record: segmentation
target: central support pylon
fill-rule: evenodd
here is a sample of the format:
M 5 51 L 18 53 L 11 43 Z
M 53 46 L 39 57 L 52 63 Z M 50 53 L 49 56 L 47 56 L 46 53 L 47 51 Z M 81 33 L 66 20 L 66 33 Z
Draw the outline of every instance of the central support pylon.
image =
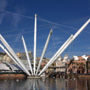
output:
M 34 65 L 33 71 L 34 69 L 34 74 L 35 76 L 36 68 L 36 45 L 37 33 L 37 15 L 35 13 L 35 17 L 34 30 L 34 60 L 33 67 Z

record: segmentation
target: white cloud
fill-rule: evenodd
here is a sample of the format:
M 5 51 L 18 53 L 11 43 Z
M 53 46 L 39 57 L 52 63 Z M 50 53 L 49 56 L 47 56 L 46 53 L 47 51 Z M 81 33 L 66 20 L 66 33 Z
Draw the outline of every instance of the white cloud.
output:
M 17 27 L 22 17 L 21 16 L 25 11 L 26 10 L 17 6 L 15 8 L 16 13 L 12 13 L 13 18 L 12 23 L 15 27 Z
M 3 13 L 1 13 L 0 16 L 0 23 L 1 25 L 4 18 L 5 14 Z
M 15 14 L 17 15 L 13 14 L 13 18 L 12 23 L 16 28 L 18 24 L 21 19 L 19 15 Z
M 5 15 L 5 13 L 1 13 L 4 11 L 5 11 L 5 10 L 7 6 L 7 1 L 5 0 L 0 0 L 0 13 L 1 11 L 0 16 L 0 23 L 1 25 Z
M 7 6 L 7 1 L 5 0 L 0 0 L 0 12 L 5 10 Z

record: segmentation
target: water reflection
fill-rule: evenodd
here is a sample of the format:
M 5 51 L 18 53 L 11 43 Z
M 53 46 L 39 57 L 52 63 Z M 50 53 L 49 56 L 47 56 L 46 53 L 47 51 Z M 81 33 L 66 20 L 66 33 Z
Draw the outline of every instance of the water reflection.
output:
M 46 80 L 38 79 L 28 79 L 26 80 L 0 80 L 0 90 L 90 90 L 90 79 L 81 79 L 71 80 L 57 79 L 44 79 Z

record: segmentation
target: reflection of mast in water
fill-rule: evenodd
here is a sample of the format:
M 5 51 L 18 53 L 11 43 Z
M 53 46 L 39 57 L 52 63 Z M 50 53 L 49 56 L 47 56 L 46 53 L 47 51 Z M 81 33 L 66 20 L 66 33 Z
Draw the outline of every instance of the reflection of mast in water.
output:
M 39 89 L 43 90 L 42 89 L 48 90 L 45 88 L 45 86 L 42 80 L 38 79 L 40 80 L 36 79 L 33 79 L 33 80 L 32 84 L 33 82 L 32 87 L 33 87 L 32 90 L 41 90 Z
M 88 80 L 86 80 L 86 90 L 90 90 L 90 88 Z
M 39 80 L 35 79 L 32 79 L 32 84 L 33 82 L 32 87 L 33 88 L 29 90 L 40 90 L 41 86 L 40 88 Z
M 48 90 L 45 84 L 42 80 L 39 80 L 40 89 L 41 87 L 43 89 L 44 87 L 44 90 Z
M 29 90 L 31 90 L 33 84 L 31 79 L 29 84 L 28 82 L 29 86 L 28 84 L 29 87 L 30 85 Z M 28 81 L 29 81 L 29 80 L 28 79 Z
M 39 81 L 41 80 L 37 80 L 36 86 L 38 89 L 39 90 L 40 90 L 41 86 L 40 88 L 40 84 Z
M 77 78 L 76 80 L 76 90 L 78 89 Z
M 33 90 L 35 90 L 36 86 L 35 85 L 35 79 L 32 81 L 34 81 L 33 84 Z
M 24 86 L 23 84 L 21 88 L 24 89 L 25 88 L 27 90 L 31 90 L 33 84 L 32 80 L 28 80 L 30 79 L 26 80 L 26 82 L 24 82 Z M 21 90 L 20 88 L 19 90 Z

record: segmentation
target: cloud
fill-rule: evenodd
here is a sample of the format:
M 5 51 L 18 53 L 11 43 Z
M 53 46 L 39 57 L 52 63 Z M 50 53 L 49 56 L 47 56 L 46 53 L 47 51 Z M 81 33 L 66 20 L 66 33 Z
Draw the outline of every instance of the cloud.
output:
M 12 23 L 15 27 L 17 27 L 20 20 L 21 20 L 20 16 L 16 14 L 17 15 L 13 14 L 13 18 Z
M 63 42 L 63 38 L 56 37 L 52 37 L 52 48 L 56 48 L 62 44 Z
M 0 0 L 0 24 L 2 24 L 5 14 L 6 13 L 2 13 L 4 10 L 5 12 L 5 10 L 7 6 L 7 1 L 5 0 Z
M 19 41 L 20 41 L 22 35 L 24 31 L 22 30 L 23 31 L 17 34 L 15 39 L 14 42 L 15 43 Z
M 0 0 L 0 12 L 5 10 L 7 6 L 7 1 L 5 0 Z
M 25 14 L 25 9 L 21 7 L 16 6 L 15 9 L 15 13 L 12 13 L 13 18 L 12 23 L 15 27 L 17 27 L 19 23 L 20 22 L 22 17 L 21 16 L 24 12 Z
M 90 50 L 90 47 L 87 47 L 88 50 Z
M 5 14 L 5 13 L 1 13 L 0 16 L 0 23 L 1 25 L 4 18 Z

